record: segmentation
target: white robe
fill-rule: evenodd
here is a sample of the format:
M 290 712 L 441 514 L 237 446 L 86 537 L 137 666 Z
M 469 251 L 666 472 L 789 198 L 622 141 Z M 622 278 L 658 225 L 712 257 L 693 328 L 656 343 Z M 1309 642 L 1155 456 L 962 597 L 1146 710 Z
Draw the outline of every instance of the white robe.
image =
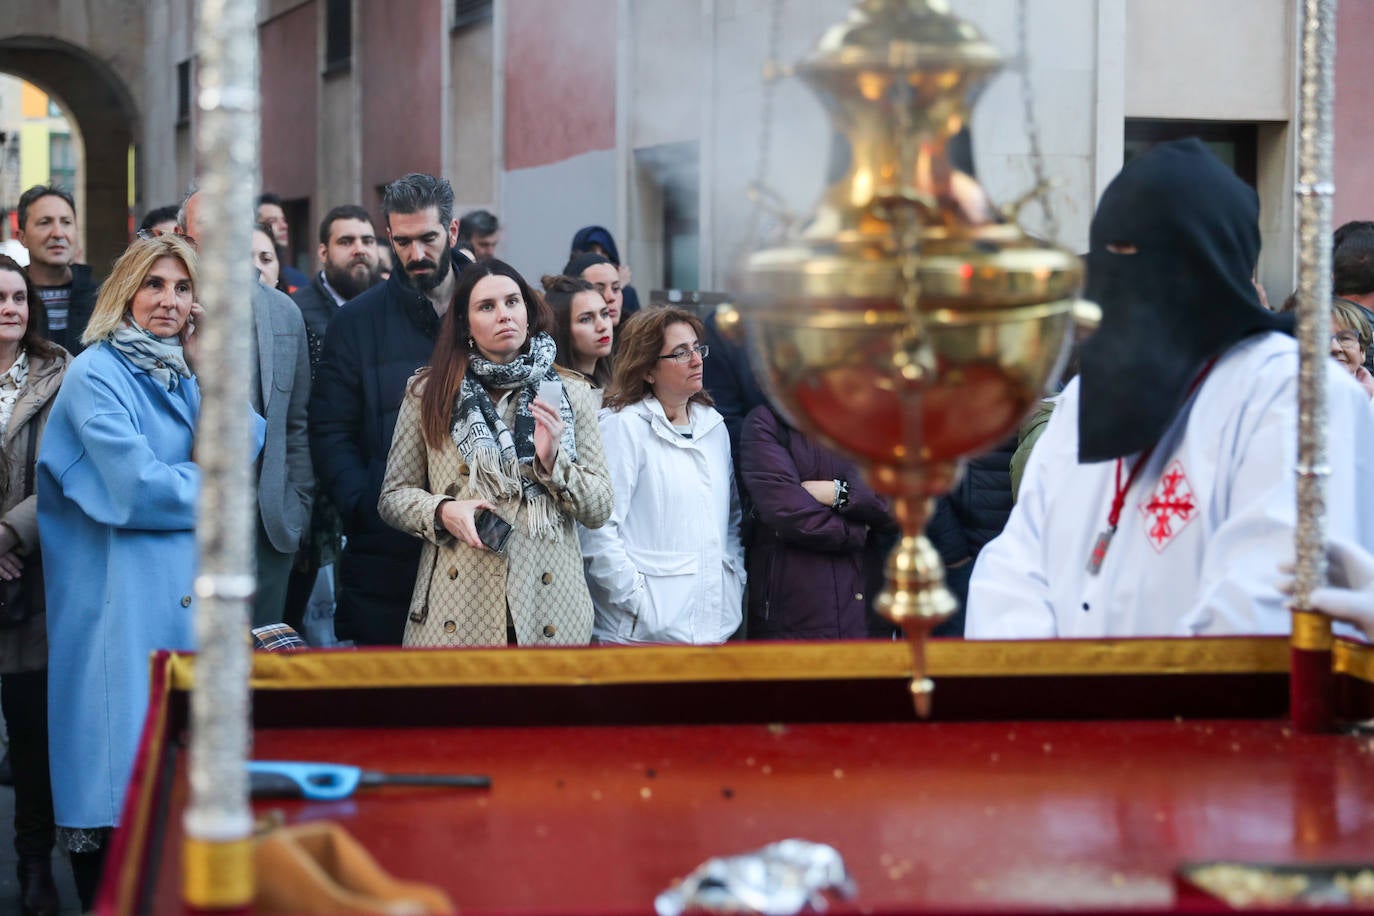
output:
M 1078 379 L 1069 384 L 1028 463 L 1018 501 L 1002 535 L 985 546 L 972 573 L 965 636 L 982 639 L 1277 634 L 1288 633 L 1291 618 L 1280 590 L 1280 563 L 1292 562 L 1296 508 L 1297 402 L 1297 346 L 1292 338 L 1272 332 L 1246 339 L 1225 353 L 1173 421 L 1127 493 L 1119 523 L 1097 576 L 1086 571 L 1091 551 L 1107 520 L 1115 489 L 1116 461 L 1082 464 L 1077 461 L 1079 394 Z M 1328 440 L 1327 531 L 1374 549 L 1374 417 L 1365 394 L 1348 374 L 1328 364 Z M 1124 482 L 1135 456 L 1125 461 Z

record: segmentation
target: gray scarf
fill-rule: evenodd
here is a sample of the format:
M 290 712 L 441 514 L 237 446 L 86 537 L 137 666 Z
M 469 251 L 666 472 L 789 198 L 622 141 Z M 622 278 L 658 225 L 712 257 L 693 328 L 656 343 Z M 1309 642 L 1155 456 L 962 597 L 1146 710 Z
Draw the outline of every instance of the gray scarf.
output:
M 174 391 L 178 386 L 181 378 L 193 378 L 192 373 L 185 359 L 180 337 L 160 338 L 126 318 L 124 324 L 117 328 L 109 340 L 112 346 L 140 369 L 144 370 L 168 391 Z
M 452 436 L 459 453 L 470 468 L 473 493 L 488 500 L 521 496 L 528 506 L 528 534 L 550 540 L 560 540 L 562 517 L 547 489 L 531 477 L 520 474 L 520 465 L 534 466 L 535 454 L 533 438 L 535 423 L 530 406 L 543 379 L 560 383 L 559 411 L 564 423 L 560 447 L 570 461 L 577 461 L 573 412 L 561 380 L 553 366 L 557 346 L 549 335 L 540 332 L 530 339 L 529 350 L 510 363 L 497 364 L 473 353 L 454 408 Z M 518 388 L 514 431 L 503 422 L 485 388 L 508 390 Z

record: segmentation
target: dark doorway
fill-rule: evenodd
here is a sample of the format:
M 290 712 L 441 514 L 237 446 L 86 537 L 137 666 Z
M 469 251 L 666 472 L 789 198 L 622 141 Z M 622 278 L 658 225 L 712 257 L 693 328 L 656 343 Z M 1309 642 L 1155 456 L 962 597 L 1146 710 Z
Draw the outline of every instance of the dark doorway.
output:
M 1127 119 L 1125 126 L 1125 141 L 1123 165 L 1155 144 L 1196 136 L 1251 187 L 1257 187 L 1258 171 L 1258 127 L 1255 123 L 1175 120 Z

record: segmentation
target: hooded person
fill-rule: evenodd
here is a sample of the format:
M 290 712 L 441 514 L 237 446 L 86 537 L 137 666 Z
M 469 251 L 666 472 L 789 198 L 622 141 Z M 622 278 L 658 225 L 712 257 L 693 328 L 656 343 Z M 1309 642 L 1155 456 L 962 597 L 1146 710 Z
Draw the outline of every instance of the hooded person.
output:
M 615 241 L 609 231 L 601 226 L 593 225 L 584 227 L 575 233 L 570 248 L 570 264 L 580 254 L 589 253 L 600 254 L 615 267 L 621 276 L 622 284 L 620 290 L 623 301 L 621 312 L 622 317 L 627 317 L 641 309 L 636 289 L 629 284 L 629 269 L 623 265 Z
M 1069 384 L 1028 462 L 1018 501 L 1004 532 L 982 550 L 972 577 L 965 628 L 969 638 L 1131 637 L 1287 633 L 1290 623 L 1278 567 L 1291 557 L 1296 518 L 1297 394 L 1298 358 L 1289 317 L 1263 310 L 1250 279 L 1260 248 L 1257 195 L 1195 138 L 1156 146 L 1130 163 L 1106 189 L 1091 226 L 1086 296 L 1102 306 L 1103 324 L 1081 347 L 1081 374 Z M 1359 386 L 1327 359 L 1330 475 L 1326 495 L 1331 535 L 1374 546 L 1374 491 L 1356 482 L 1374 479 L 1374 417 Z

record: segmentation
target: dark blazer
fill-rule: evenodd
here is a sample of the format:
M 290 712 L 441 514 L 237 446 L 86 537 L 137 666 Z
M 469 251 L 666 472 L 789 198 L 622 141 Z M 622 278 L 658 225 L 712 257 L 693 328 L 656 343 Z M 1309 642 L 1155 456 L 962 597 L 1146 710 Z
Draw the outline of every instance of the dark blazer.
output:
M 418 565 L 421 541 L 387 525 L 378 514 L 378 502 L 392 438 L 408 380 L 418 368 L 428 365 L 441 321 L 426 298 L 406 283 L 399 268 L 385 284 L 377 285 L 345 304 L 328 326 L 310 403 L 310 443 L 317 481 L 338 510 L 347 542 L 339 561 L 335 625 L 336 636 L 366 644 L 400 644 Z
M 258 504 L 262 525 L 273 548 L 282 553 L 294 553 L 301 544 L 309 524 L 314 482 L 307 429 L 307 416 L 310 388 L 310 368 L 304 322 L 296 305 L 284 293 L 255 282 L 252 294 L 253 321 L 256 338 L 258 395 L 267 425 L 259 471 Z
M 883 499 L 866 485 L 854 465 L 787 425 L 766 405 L 749 412 L 741 434 L 741 475 L 752 497 L 755 515 L 748 558 L 749 634 L 757 638 L 865 638 L 868 634 L 868 614 L 880 576 L 880 569 L 895 526 Z M 817 501 L 801 487 L 801 481 L 846 479 L 850 494 L 848 505 L 839 512 Z

